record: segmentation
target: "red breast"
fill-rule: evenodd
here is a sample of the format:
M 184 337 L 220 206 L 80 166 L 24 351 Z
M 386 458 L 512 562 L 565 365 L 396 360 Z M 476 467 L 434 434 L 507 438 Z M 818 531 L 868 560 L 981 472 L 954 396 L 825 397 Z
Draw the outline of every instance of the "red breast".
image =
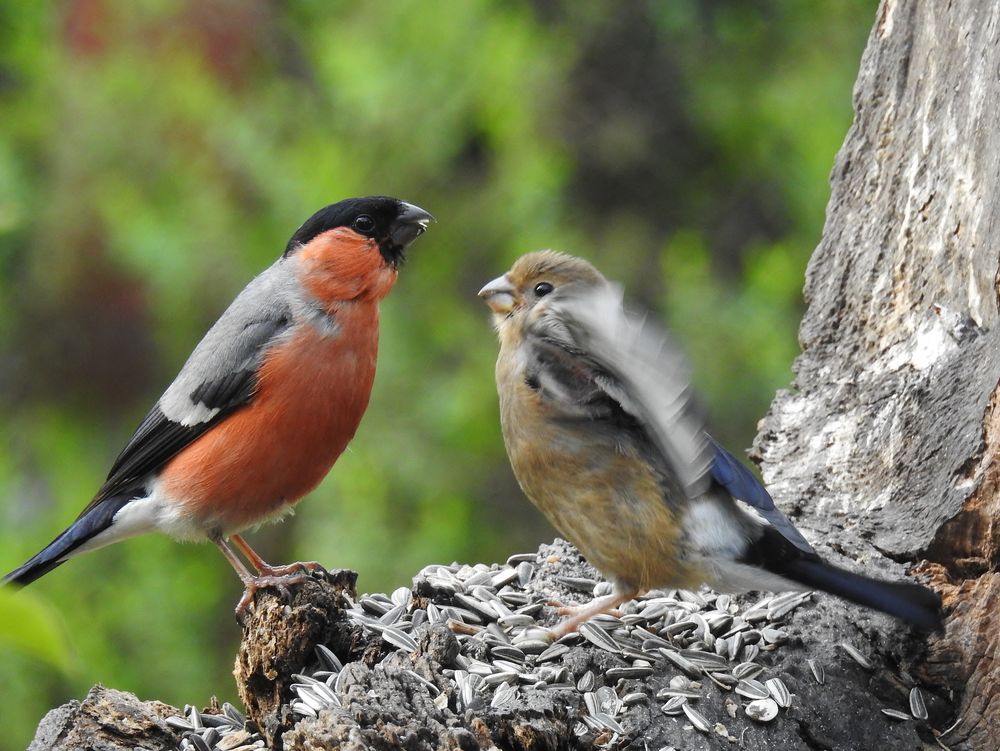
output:
M 236 531 L 259 522 L 310 492 L 323 478 L 354 435 L 367 406 L 375 373 L 378 342 L 378 302 L 387 294 L 396 278 L 396 271 L 385 264 L 375 243 L 343 227 L 325 232 L 299 251 L 298 272 L 303 289 L 330 312 L 336 327 L 324 333 L 309 322 L 296 322 L 293 334 L 270 351 L 263 362 L 253 400 L 189 445 L 165 466 L 161 474 L 161 488 L 197 518 Z

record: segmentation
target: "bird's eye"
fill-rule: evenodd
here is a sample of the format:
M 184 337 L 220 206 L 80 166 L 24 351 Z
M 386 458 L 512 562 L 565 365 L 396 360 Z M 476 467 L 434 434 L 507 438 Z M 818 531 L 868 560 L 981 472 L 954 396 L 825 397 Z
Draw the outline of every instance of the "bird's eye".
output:
M 541 282 L 535 285 L 534 290 L 535 294 L 540 297 L 544 296 L 552 292 L 554 288 L 553 285 L 547 282 Z
M 371 216 L 363 214 L 355 218 L 352 225 L 355 230 L 364 234 L 370 233 L 375 227 L 375 221 Z

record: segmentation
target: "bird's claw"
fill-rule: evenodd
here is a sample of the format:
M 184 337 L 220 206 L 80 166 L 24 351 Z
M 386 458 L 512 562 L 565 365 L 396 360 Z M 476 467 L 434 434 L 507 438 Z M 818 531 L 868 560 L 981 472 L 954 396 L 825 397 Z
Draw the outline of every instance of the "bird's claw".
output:
M 274 566 L 266 565 L 261 568 L 260 573 L 262 577 L 270 577 L 277 578 L 295 576 L 309 576 L 319 573 L 325 577 L 327 573 L 327 569 L 321 564 L 315 561 L 300 561 L 284 565 Z
M 248 611 L 254 607 L 257 592 L 263 589 L 273 588 L 278 590 L 279 595 L 286 604 L 290 604 L 292 600 L 290 586 L 300 584 L 311 580 L 311 574 L 300 569 L 296 571 L 292 568 L 297 564 L 291 564 L 287 566 L 277 567 L 273 570 L 290 569 L 285 573 L 270 574 L 254 577 L 245 581 L 245 590 L 235 609 L 237 620 L 242 624 Z

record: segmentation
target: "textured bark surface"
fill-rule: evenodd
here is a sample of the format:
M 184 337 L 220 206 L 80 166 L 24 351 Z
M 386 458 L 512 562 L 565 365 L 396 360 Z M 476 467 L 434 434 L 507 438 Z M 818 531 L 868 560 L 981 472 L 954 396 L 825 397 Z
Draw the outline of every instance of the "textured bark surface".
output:
M 358 633 L 345 618 L 343 611 L 348 602 L 344 597 L 355 598 L 356 573 L 343 570 L 328 573 L 326 582 L 309 581 L 277 596 L 271 591 L 260 592 L 243 625 L 244 635 L 234 671 L 238 691 L 249 718 L 254 721 L 265 740 L 272 745 L 280 738 L 281 731 L 292 723 L 287 704 L 292 697 L 290 686 L 295 682 L 292 676 L 315 659 L 313 653 L 317 644 L 325 644 L 336 652 L 347 655 L 356 655 Z
M 1000 747 L 1000 700 L 996 656 L 1000 640 L 997 618 L 997 470 L 994 460 L 1000 441 L 1000 419 L 996 411 L 1000 364 L 997 285 L 1000 218 L 1000 134 L 996 117 L 1000 88 L 1000 6 L 990 0 L 955 3 L 882 0 L 855 88 L 855 122 L 835 163 L 825 231 L 807 271 L 808 310 L 799 332 L 803 351 L 796 363 L 795 390 L 779 394 L 755 444 L 769 488 L 783 508 L 796 510 L 795 521 L 813 540 L 823 540 L 869 568 L 921 561 L 951 610 L 946 637 L 934 640 L 923 674 L 928 681 L 961 696 L 957 726 L 942 739 L 949 745 L 988 749 Z
M 78 751 L 85 748 L 100 751 L 163 751 L 176 748 L 181 737 L 166 724 L 167 717 L 179 714 L 175 708 L 157 701 L 141 702 L 134 695 L 96 685 L 82 702 L 73 701 L 50 711 L 42 720 L 27 751 Z

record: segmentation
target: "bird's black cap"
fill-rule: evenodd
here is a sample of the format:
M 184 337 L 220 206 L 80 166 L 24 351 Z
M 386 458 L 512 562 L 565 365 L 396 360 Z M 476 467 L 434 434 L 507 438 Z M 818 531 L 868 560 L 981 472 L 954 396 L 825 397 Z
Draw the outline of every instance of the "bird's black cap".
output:
M 348 227 L 360 234 L 375 239 L 386 262 L 397 267 L 403 262 L 405 250 L 426 228 L 433 218 L 430 213 L 419 207 L 396 198 L 384 196 L 345 199 L 320 209 L 301 225 L 288 242 L 284 252 L 286 257 L 294 253 L 296 249 L 307 244 L 323 232 L 339 227 Z

